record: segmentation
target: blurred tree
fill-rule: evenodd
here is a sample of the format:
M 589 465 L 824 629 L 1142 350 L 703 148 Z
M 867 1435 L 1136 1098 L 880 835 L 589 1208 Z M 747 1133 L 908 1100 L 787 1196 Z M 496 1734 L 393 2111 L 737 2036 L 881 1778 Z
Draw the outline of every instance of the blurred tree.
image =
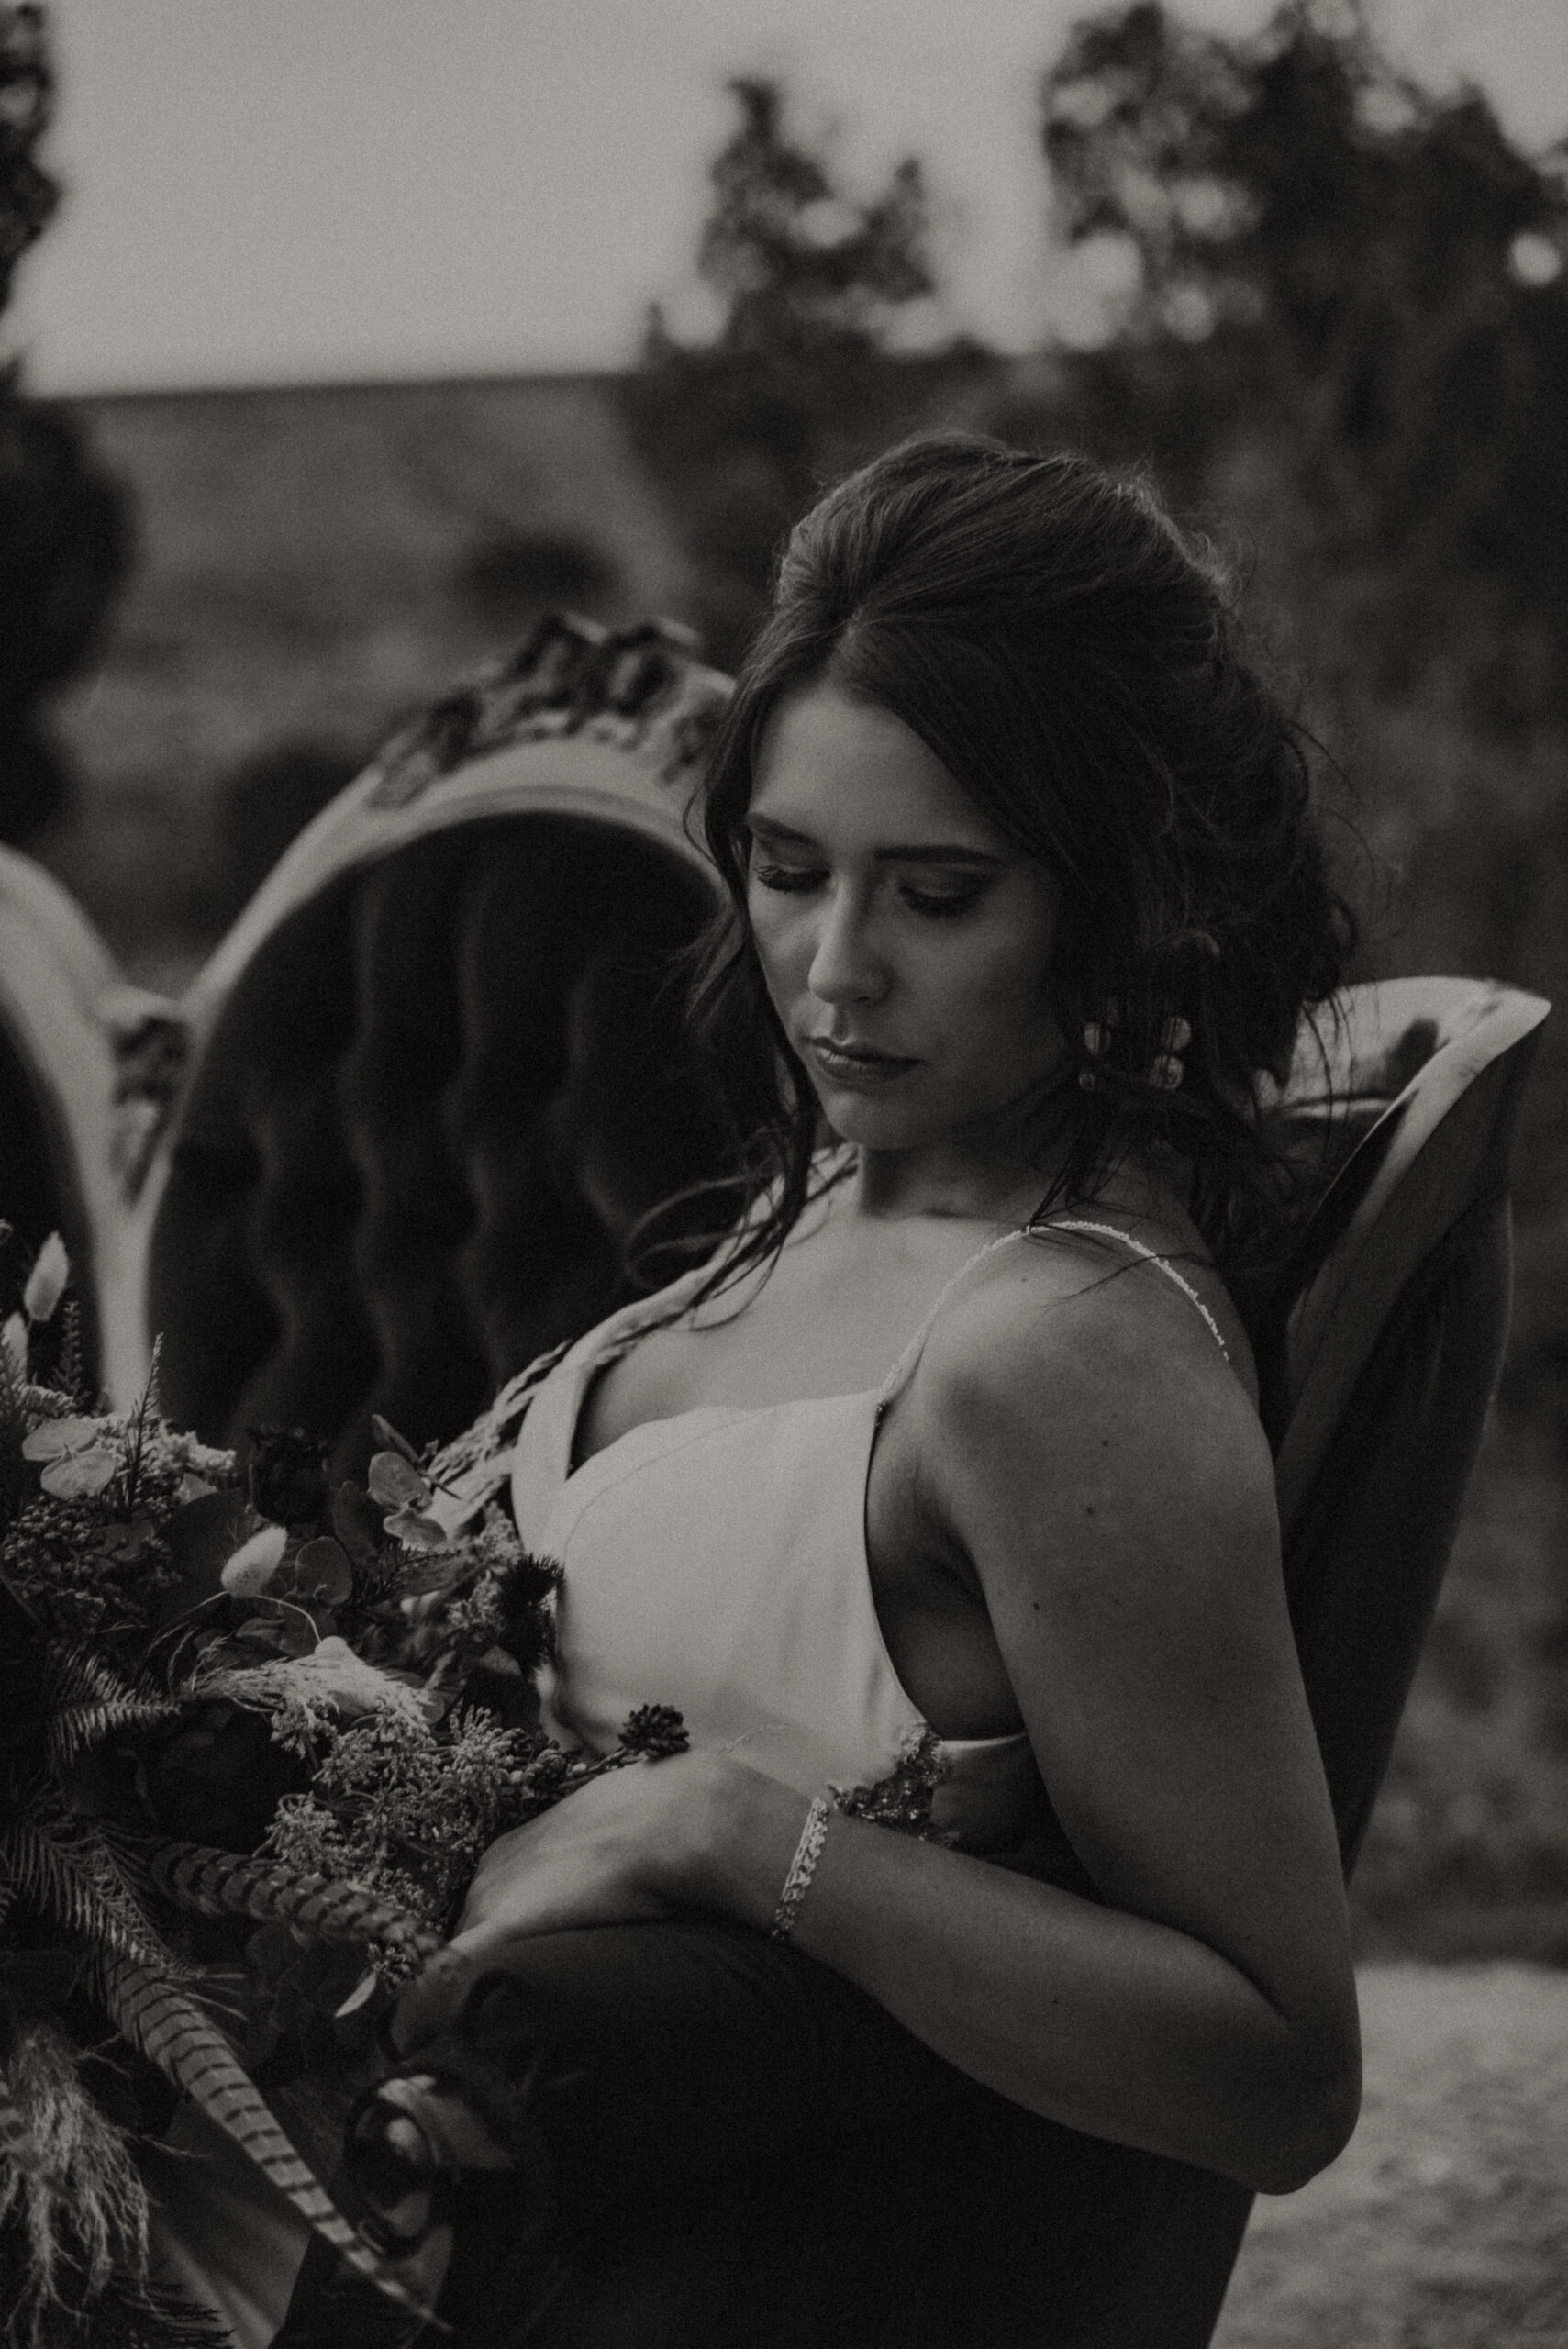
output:
M 617 584 L 614 564 L 585 534 L 557 529 L 527 529 L 503 522 L 485 529 L 464 553 L 453 573 L 453 586 L 463 604 L 500 635 L 519 635 L 544 611 L 566 603 L 591 615 L 614 595 Z
M 1150 454 L 1168 481 L 1255 547 L 1251 593 L 1312 680 L 1316 708 L 1355 743 L 1366 828 L 1400 885 L 1392 913 L 1372 928 L 1372 967 L 1489 971 L 1562 999 L 1568 982 L 1568 146 L 1532 159 L 1515 149 L 1475 90 L 1437 96 L 1396 72 L 1380 53 L 1359 0 L 1291 0 L 1258 36 L 1238 40 L 1192 29 L 1159 5 L 1123 6 L 1080 23 L 1041 83 L 1043 139 L 1065 236 L 1126 287 L 1105 349 L 1065 361 L 1046 424 L 1113 455 Z M 1568 1047 L 1552 1023 L 1528 1108 L 1516 1190 L 1528 1248 L 1544 1251 L 1568 1174 Z M 1521 1297 L 1520 1322 L 1568 1401 L 1568 1240 Z
M 295 837 L 363 768 L 373 746 L 308 737 L 272 743 L 242 761 L 215 785 L 214 848 L 202 893 L 188 911 L 208 935 L 218 938 L 240 915 Z
M 1122 8 L 1080 24 L 1043 81 L 1043 137 L 1062 223 L 1072 244 L 1121 245 L 1132 268 L 1116 349 L 1098 368 L 1098 400 L 1138 409 L 1155 441 L 1179 416 L 1187 469 L 1247 422 L 1263 421 L 1308 515 L 1311 565 L 1336 576 L 1344 655 L 1380 696 L 1409 696 L 1437 671 L 1473 720 L 1508 738 L 1568 722 L 1568 150 L 1534 161 L 1514 149 L 1477 92 L 1438 98 L 1393 72 L 1352 0 L 1292 0 L 1254 39 L 1229 39 L 1184 28 L 1156 4 Z
M 42 7 L 21 5 L 0 7 L 0 308 L 8 301 L 16 262 L 40 233 L 58 203 L 58 188 L 36 163 L 34 150 L 49 124 L 54 79 L 47 53 Z
M 0 840 L 24 843 L 63 807 L 69 782 L 39 707 L 88 654 L 128 563 L 129 531 L 123 493 L 92 466 L 81 431 L 65 414 L 24 397 L 15 365 L 0 372 Z M 16 263 L 46 226 L 59 192 L 36 161 L 35 150 L 50 121 L 53 87 L 41 7 L 0 5 L 0 308 L 9 297 Z
M 123 492 L 93 466 L 81 429 L 69 416 L 23 396 L 13 370 L 0 375 L 0 840 L 23 845 L 62 810 L 69 795 L 69 774 L 50 734 L 42 704 L 89 656 L 128 565 L 129 534 Z
M 641 454 L 669 494 L 696 562 L 702 607 L 695 615 L 714 658 L 732 666 L 760 612 L 782 539 L 823 483 L 906 427 L 917 412 L 920 373 L 891 354 L 890 335 L 906 306 L 933 293 L 923 181 L 917 161 L 901 162 L 882 193 L 865 203 L 844 195 L 823 161 L 790 140 L 778 86 L 747 79 L 732 83 L 741 121 L 711 169 L 716 199 L 699 246 L 698 271 L 724 305 L 722 323 L 710 344 L 690 346 L 673 338 L 658 307 L 651 311 L 640 373 L 628 384 L 629 420 Z M 944 362 L 962 370 L 974 359 L 961 346 Z

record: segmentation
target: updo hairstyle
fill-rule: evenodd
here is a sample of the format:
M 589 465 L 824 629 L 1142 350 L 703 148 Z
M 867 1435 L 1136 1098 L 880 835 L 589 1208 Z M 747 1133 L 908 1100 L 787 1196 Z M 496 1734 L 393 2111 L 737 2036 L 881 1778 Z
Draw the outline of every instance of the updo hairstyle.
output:
M 1038 1135 L 1047 1206 L 1091 1201 L 1113 1165 L 1133 1153 L 1174 1174 L 1205 1241 L 1234 1285 L 1283 1242 L 1284 1174 L 1261 1117 L 1263 1092 L 1287 1076 L 1301 1016 L 1338 988 L 1353 926 L 1328 875 L 1302 735 L 1243 657 L 1229 590 L 1215 560 L 1177 529 L 1142 479 L 1116 477 L 1079 454 L 1032 455 L 971 435 L 940 434 L 898 445 L 831 489 L 795 529 L 783 557 L 772 609 L 746 657 L 715 748 L 702 818 L 731 907 L 707 947 L 695 1001 L 722 1076 L 747 1197 L 773 1204 L 755 1216 L 746 1262 L 780 1244 L 809 1195 L 820 1131 L 817 1098 L 770 1003 L 746 920 L 747 814 L 763 729 L 785 696 L 823 681 L 893 712 L 924 741 L 1001 835 L 1055 874 L 1066 896 L 1047 990 L 1069 1057 L 1040 1109 Z M 1169 1024 L 1180 1018 L 1193 1030 L 1179 1089 L 1153 1081 Z M 1073 1057 L 1089 1026 L 1102 1030 L 1103 1054 Z

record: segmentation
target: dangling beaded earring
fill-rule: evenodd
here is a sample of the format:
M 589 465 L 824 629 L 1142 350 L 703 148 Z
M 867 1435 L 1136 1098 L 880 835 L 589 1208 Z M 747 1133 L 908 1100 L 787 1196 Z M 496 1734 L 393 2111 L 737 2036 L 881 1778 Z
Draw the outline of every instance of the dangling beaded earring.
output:
M 1148 1082 L 1161 1089 L 1173 1091 L 1181 1088 L 1184 1074 L 1184 1054 L 1192 1041 L 1192 1028 L 1185 1019 L 1176 1016 L 1167 1022 L 1161 1038 L 1162 1049 L 1147 1071 Z
M 1083 1031 L 1084 1048 L 1091 1063 L 1102 1058 L 1108 1047 L 1111 1028 L 1108 1023 L 1088 1022 Z M 1081 1089 L 1091 1093 L 1098 1088 L 1100 1075 L 1092 1064 L 1085 1064 L 1079 1071 L 1078 1083 Z
M 1192 1028 L 1186 1019 L 1177 1015 L 1167 1022 L 1161 1035 L 1161 1050 L 1146 1071 L 1146 1081 L 1161 1090 L 1180 1089 L 1184 1078 L 1184 1054 L 1192 1041 Z M 1105 1021 L 1087 1022 L 1082 1034 L 1087 1061 L 1078 1073 L 1078 1085 L 1087 1093 L 1098 1089 L 1101 1077 L 1093 1064 L 1105 1057 L 1116 1021 L 1113 1008 Z

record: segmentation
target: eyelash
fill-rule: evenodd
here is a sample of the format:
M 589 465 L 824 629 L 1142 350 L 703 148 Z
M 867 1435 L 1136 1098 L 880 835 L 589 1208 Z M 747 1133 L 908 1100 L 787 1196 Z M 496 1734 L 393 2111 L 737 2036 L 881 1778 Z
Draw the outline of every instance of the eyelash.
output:
M 924 917 L 937 919 L 956 918 L 975 907 L 982 893 L 980 886 L 940 895 L 918 891 L 906 885 L 901 893 L 907 906 Z M 822 876 L 818 869 L 752 863 L 751 876 L 763 887 L 778 893 L 803 894 L 819 886 Z

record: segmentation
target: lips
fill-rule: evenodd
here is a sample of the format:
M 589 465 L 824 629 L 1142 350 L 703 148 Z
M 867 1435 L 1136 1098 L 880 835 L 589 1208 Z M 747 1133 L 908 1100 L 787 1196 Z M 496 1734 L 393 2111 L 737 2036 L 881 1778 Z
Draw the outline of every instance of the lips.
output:
M 815 1036 L 807 1040 L 807 1051 L 824 1074 L 834 1083 L 855 1089 L 873 1089 L 888 1084 L 919 1065 L 917 1059 L 891 1054 L 862 1043 Z

